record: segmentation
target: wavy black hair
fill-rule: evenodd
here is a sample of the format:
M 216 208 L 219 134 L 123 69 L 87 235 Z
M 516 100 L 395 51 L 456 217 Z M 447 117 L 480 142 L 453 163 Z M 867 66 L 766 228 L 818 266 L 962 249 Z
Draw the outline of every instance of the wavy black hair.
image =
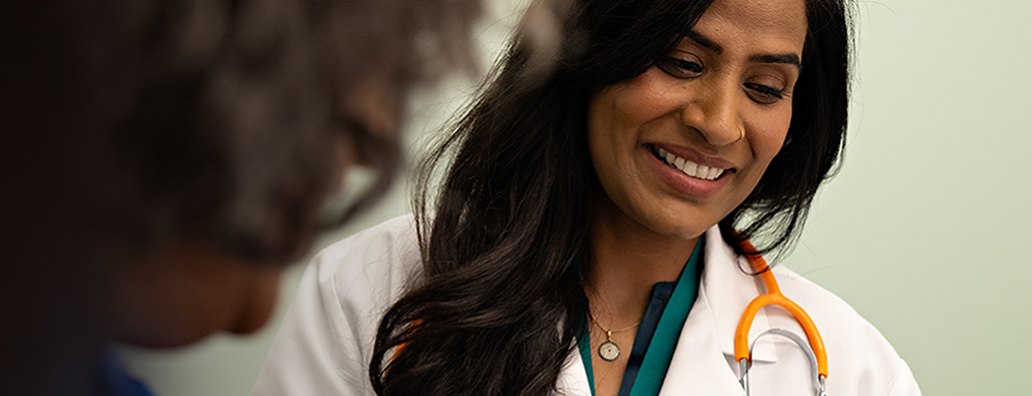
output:
M 574 0 L 533 3 L 493 78 L 450 135 L 422 165 L 416 207 L 423 261 L 423 280 L 389 309 L 380 323 L 368 374 L 377 395 L 546 395 L 554 391 L 557 377 L 574 345 L 583 311 L 582 288 L 575 264 L 588 258 L 588 205 L 598 183 L 588 151 L 586 120 L 588 99 L 600 89 L 632 78 L 646 71 L 677 42 L 711 4 L 709 0 Z M 801 74 L 794 90 L 792 122 L 784 145 L 749 198 L 719 223 L 723 230 L 741 227 L 741 237 L 770 236 L 762 251 L 787 247 L 798 232 L 818 186 L 828 177 L 838 159 L 846 129 L 850 48 L 850 25 L 843 0 L 805 0 L 809 30 L 804 45 Z M 440 191 L 433 187 L 434 174 L 448 164 Z M 554 42 L 540 32 L 558 31 Z M 734 242 L 735 233 L 723 232 L 724 238 Z

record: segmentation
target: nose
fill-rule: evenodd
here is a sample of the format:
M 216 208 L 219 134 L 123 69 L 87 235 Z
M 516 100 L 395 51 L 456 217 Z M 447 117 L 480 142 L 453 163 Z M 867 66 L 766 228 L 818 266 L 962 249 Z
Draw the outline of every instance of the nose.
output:
M 711 78 L 706 81 L 698 81 L 691 99 L 686 101 L 681 111 L 681 119 L 685 126 L 698 131 L 708 144 L 717 147 L 726 146 L 737 142 L 744 137 L 744 127 L 740 117 L 739 101 L 740 91 L 737 82 L 729 78 Z

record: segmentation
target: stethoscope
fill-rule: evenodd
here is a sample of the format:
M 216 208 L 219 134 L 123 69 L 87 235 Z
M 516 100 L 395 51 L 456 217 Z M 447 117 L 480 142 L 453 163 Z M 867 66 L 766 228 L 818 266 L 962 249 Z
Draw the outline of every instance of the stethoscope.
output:
M 740 365 L 740 376 L 739 381 L 745 392 L 746 396 L 750 396 L 749 379 L 748 373 L 751 367 L 751 350 L 755 342 L 748 344 L 748 336 L 751 325 L 759 309 L 768 305 L 779 305 L 792 314 L 802 327 L 806 335 L 807 340 L 792 332 L 775 328 L 764 331 L 757 338 L 767 335 L 776 335 L 788 338 L 796 343 L 802 349 L 809 359 L 815 389 L 818 396 L 825 396 L 825 382 L 827 375 L 827 357 L 823 342 L 815 325 L 807 313 L 797 304 L 782 294 L 772 271 L 750 242 L 743 240 L 741 246 L 750 264 L 760 275 L 767 290 L 766 294 L 758 296 L 749 303 L 738 325 L 734 341 L 735 359 Z

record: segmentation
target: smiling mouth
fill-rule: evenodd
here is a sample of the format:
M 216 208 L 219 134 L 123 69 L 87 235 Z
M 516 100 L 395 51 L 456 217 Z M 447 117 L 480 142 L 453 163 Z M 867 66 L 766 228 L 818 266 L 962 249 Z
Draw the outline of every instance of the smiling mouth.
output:
M 724 174 L 729 173 L 730 169 L 726 169 L 714 168 L 698 164 L 677 156 L 653 145 L 648 145 L 654 156 L 671 168 L 679 171 L 690 177 L 701 180 L 712 181 L 722 178 Z

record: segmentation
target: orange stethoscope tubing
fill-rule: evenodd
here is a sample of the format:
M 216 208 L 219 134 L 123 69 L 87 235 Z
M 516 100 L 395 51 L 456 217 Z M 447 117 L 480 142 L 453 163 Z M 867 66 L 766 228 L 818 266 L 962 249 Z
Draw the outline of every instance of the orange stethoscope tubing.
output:
M 827 357 L 823 342 L 814 323 L 807 313 L 797 304 L 782 294 L 773 274 L 766 262 L 751 243 L 746 240 L 742 240 L 741 245 L 750 264 L 759 273 L 768 292 L 757 297 L 749 303 L 737 327 L 734 341 L 735 361 L 741 363 L 743 359 L 751 364 L 751 360 L 748 342 L 748 335 L 755 316 L 760 309 L 768 305 L 776 305 L 785 309 L 795 317 L 803 329 L 816 359 L 818 374 L 827 378 Z

